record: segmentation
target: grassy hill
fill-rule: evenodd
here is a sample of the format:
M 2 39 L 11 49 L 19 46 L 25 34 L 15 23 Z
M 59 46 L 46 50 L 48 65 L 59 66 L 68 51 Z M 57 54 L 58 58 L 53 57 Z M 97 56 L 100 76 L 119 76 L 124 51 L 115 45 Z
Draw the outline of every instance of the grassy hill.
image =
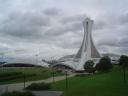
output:
M 68 81 L 68 88 L 67 90 L 65 84 L 66 86 L 65 80 L 54 83 L 53 86 L 52 90 L 60 90 L 64 91 L 64 96 L 128 96 L 128 71 L 126 75 L 127 79 L 127 83 L 125 84 L 124 85 L 123 78 L 123 70 L 122 72 L 121 68 L 117 67 L 115 68 L 110 72 L 106 73 L 98 73 L 93 75 L 87 76 L 88 75 L 84 76 L 79 76 L 71 78 Z
M 0 69 L 0 84 L 14 83 L 23 82 L 24 80 L 24 74 L 25 76 L 25 81 L 29 81 L 40 80 L 45 79 L 51 77 L 52 77 L 53 72 L 52 70 L 48 68 L 38 67 L 25 67 L 13 68 L 9 68 L 9 67 L 5 69 Z M 58 71 L 54 71 L 54 75 L 56 76 L 61 75 L 63 75 L 63 73 Z

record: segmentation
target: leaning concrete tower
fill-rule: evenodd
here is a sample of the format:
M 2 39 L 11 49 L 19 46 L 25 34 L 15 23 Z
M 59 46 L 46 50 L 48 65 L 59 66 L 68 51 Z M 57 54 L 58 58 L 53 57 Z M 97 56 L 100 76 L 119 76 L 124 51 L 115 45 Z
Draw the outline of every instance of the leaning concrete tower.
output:
M 88 18 L 87 18 L 83 21 L 84 31 L 84 35 L 83 39 L 82 44 L 74 59 L 79 58 L 79 64 L 78 69 L 82 69 L 80 68 L 84 66 L 82 65 L 84 65 L 86 61 L 90 60 L 94 60 L 95 59 L 100 58 L 100 55 L 97 50 L 95 46 L 94 45 L 92 38 L 92 30 L 93 20 L 92 20 Z

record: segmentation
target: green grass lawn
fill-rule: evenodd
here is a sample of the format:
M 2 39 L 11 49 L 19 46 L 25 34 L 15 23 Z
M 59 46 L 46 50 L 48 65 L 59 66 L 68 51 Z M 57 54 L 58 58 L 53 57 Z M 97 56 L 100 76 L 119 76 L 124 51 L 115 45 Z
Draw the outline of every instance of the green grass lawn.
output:
M 0 73 L 0 84 L 4 84 L 13 83 L 23 82 L 24 80 L 24 76 L 24 74 L 26 79 L 25 80 L 28 81 L 40 80 L 45 79 L 51 77 L 52 77 L 53 71 L 51 69 L 39 67 L 27 67 L 29 68 L 25 67 L 27 68 L 16 68 L 12 69 L 8 68 L 10 69 L 6 69 L 2 70 L 1 68 Z M 55 76 L 63 75 L 63 73 L 61 72 L 56 71 L 54 72 Z
M 68 80 L 68 88 L 67 90 L 65 84 L 66 86 L 65 80 L 54 83 L 52 86 L 53 87 L 52 90 L 59 90 L 64 91 L 64 96 L 128 96 L 128 71 L 127 74 L 127 84 L 124 84 L 123 79 L 123 74 L 122 70 L 118 67 L 117 67 L 115 68 L 110 72 L 106 73 L 98 73 L 93 75 L 80 77 L 73 77 Z

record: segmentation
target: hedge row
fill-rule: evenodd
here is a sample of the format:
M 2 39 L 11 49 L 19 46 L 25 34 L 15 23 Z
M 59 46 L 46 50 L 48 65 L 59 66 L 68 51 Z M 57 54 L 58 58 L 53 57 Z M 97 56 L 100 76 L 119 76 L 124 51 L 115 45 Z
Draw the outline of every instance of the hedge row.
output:
M 51 84 L 49 83 L 33 83 L 25 88 L 28 90 L 47 90 L 51 88 Z
M 10 80 L 17 79 L 24 78 L 24 76 L 28 78 L 28 77 L 35 76 L 35 74 L 24 74 L 21 72 L 14 72 L 10 73 L 3 74 L 5 75 L 4 77 L 2 73 L 2 75 L 0 75 L 0 80 L 1 82 L 5 80 Z
M 23 73 L 21 72 L 7 72 L 3 73 L 4 72 L 0 73 L 0 78 L 3 78 L 8 76 L 19 75 Z

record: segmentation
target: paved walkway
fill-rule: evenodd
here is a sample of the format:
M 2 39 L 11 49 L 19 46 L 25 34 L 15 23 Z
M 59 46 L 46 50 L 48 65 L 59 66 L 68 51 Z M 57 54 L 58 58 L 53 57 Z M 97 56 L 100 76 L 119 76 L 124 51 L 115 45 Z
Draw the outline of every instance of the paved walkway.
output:
M 10 91 L 8 92 L 13 91 L 22 91 L 24 88 L 24 83 L 15 83 L 17 84 L 12 84 L 0 85 L 0 93 L 2 93 L 6 91 Z M 27 86 L 33 83 L 38 83 L 42 82 L 49 83 L 53 82 L 53 77 L 50 78 L 42 80 L 34 81 L 27 82 L 26 81 L 25 86 Z M 58 81 L 63 80 L 67 77 L 63 76 L 56 76 L 58 77 L 54 77 L 54 82 Z M 69 77 L 67 78 L 75 76 L 75 74 L 71 74 L 67 76 Z

